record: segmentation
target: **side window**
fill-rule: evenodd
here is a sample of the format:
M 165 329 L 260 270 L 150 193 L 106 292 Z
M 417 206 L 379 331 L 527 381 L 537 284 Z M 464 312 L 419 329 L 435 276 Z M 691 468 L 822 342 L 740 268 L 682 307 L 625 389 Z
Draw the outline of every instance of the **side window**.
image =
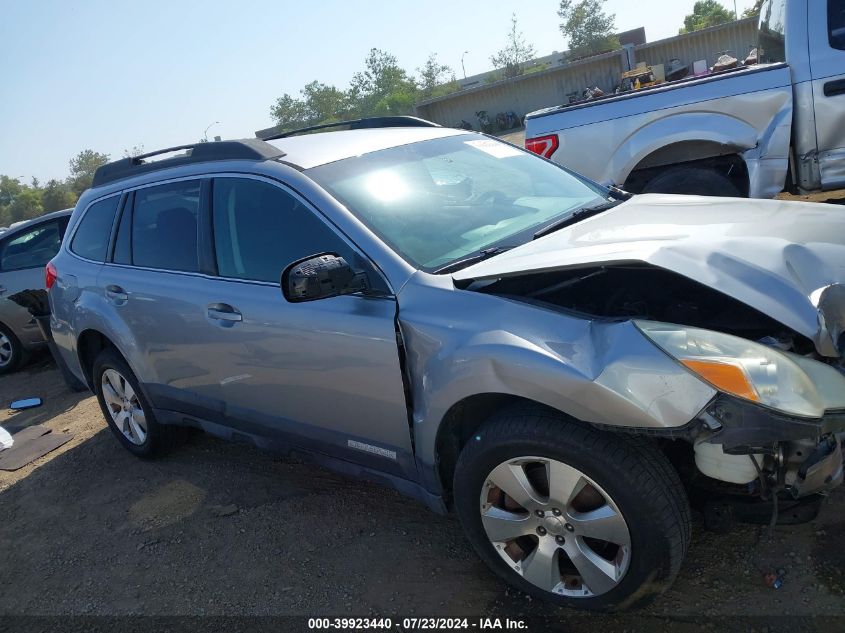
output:
M 112 227 L 120 196 L 115 195 L 95 203 L 88 208 L 83 217 L 70 245 L 71 251 L 84 258 L 101 262 L 105 262 Z
M 761 8 L 760 14 L 758 36 L 758 54 L 762 62 L 785 62 L 785 42 L 786 0 L 768 0 Z
M 845 0 L 828 0 L 828 34 L 830 46 L 836 49 L 845 50 Z
M 233 178 L 217 178 L 213 185 L 213 222 L 215 247 L 219 274 L 224 277 L 258 281 L 279 282 L 283 268 L 294 261 L 317 253 L 332 252 L 344 257 L 353 267 L 371 269 L 370 263 L 365 261 L 323 221 L 297 199 L 278 187 L 258 180 Z M 370 276 L 372 284 L 386 290 L 380 277 L 374 271 Z
M 43 267 L 59 250 L 63 233 L 63 229 L 60 220 L 54 220 L 32 227 L 23 233 L 6 240 L 0 246 L 0 271 L 11 271 L 39 267 Z
M 138 266 L 177 271 L 195 272 L 199 270 L 198 259 L 198 219 L 200 188 L 200 180 L 192 180 L 136 190 L 131 215 L 131 236 L 130 240 L 131 263 Z M 125 248 L 120 248 L 121 241 L 127 238 L 119 233 L 116 255 L 126 259 Z

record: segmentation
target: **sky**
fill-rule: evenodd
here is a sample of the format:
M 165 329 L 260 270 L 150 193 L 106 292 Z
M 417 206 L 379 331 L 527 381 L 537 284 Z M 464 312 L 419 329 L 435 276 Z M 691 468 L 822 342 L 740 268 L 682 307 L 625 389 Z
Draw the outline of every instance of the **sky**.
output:
M 520 30 L 541 56 L 566 49 L 555 0 L 500 1 L 432 0 L 414 2 L 407 0 L 233 0 L 0 0 L 0 173 L 29 182 L 33 176 L 41 180 L 66 178 L 69 158 L 88 148 L 120 158 L 127 149 L 142 145 L 147 151 L 200 140 L 209 124 L 208 137 L 241 138 L 272 125 L 270 106 L 285 92 L 296 96 L 303 85 L 315 79 L 346 89 L 353 74 L 362 69 L 367 52 L 374 47 L 390 52 L 411 73 L 433 52 L 460 77 L 462 54 L 467 76 L 491 69 L 489 57 L 504 46 L 512 12 L 516 13 Z M 695 0 L 606 0 L 606 12 L 615 14 L 618 31 L 645 26 L 648 42 L 676 35 Z M 740 14 L 753 0 L 737 0 Z

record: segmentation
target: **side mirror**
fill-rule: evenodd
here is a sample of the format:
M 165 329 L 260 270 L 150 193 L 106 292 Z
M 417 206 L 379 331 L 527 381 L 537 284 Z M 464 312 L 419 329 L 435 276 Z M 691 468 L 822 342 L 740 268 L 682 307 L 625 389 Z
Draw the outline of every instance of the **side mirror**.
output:
M 42 405 L 42 399 L 37 397 L 33 397 L 14 401 L 9 404 L 9 409 L 15 411 L 28 409 L 38 407 Z
M 290 264 L 282 273 L 281 285 L 284 296 L 288 301 L 299 302 L 323 299 L 366 290 L 369 286 L 366 274 L 361 271 L 354 271 L 344 258 L 334 254 L 322 254 L 308 257 Z

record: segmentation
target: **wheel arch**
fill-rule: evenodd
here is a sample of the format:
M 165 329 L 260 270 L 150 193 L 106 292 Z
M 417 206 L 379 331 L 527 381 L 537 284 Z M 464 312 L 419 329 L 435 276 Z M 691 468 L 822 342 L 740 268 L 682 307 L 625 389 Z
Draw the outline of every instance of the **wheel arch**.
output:
M 508 393 L 487 392 L 467 396 L 452 405 L 440 421 L 435 440 L 435 463 L 439 481 L 447 507 L 451 505 L 452 479 L 460 452 L 476 431 L 496 413 L 506 408 L 537 409 L 550 410 L 583 424 L 585 423 L 565 413 L 538 401 Z
M 99 330 L 94 328 L 89 328 L 82 331 L 77 338 L 76 350 L 80 366 L 87 384 L 91 391 L 95 393 L 93 375 L 94 364 L 97 357 L 101 352 L 107 349 L 112 349 L 117 353 L 129 364 L 128 356 L 122 352 L 119 347 L 110 337 Z
M 742 154 L 758 145 L 758 132 L 753 126 L 735 117 L 720 113 L 702 112 L 692 112 L 667 116 L 639 128 L 619 144 L 609 163 L 610 176 L 615 184 L 625 185 L 633 172 L 652 167 L 682 162 L 690 162 L 726 156 L 735 156 L 744 162 Z

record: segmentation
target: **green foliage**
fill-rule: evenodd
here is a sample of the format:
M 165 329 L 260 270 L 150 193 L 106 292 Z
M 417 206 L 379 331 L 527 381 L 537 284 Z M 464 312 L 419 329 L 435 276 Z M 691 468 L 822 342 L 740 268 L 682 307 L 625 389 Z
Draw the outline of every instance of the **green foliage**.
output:
M 69 161 L 70 174 L 68 180 L 68 184 L 77 197 L 81 195 L 86 189 L 90 188 L 96 169 L 109 161 L 109 155 L 99 153 L 87 148 L 81 152 Z
M 620 45 L 619 39 L 615 34 L 615 15 L 605 13 L 603 7 L 605 0 L 582 0 L 578 2 L 571 0 L 561 0 L 558 11 L 558 15 L 563 21 L 559 27 L 562 33 L 569 41 L 569 54 L 573 57 L 580 57 L 618 49 Z
M 420 99 L 423 93 L 415 79 L 399 66 L 396 57 L 374 47 L 367 55 L 364 71 L 356 72 L 347 91 L 315 80 L 304 87 L 297 98 L 285 92 L 270 108 L 271 115 L 278 125 L 285 129 L 292 129 L 316 124 L 369 116 L 409 114 L 413 112 L 414 103 Z M 444 67 L 436 63 L 436 59 L 430 57 L 423 70 L 422 82 L 433 95 L 442 88 L 436 85 L 437 80 L 443 77 Z
M 11 178 L 5 175 L 0 175 L 0 207 L 8 207 L 19 193 L 20 193 L 23 187 L 20 182 L 16 179 Z
M 431 53 L 423 67 L 417 69 L 419 76 L 419 97 L 425 99 L 446 94 L 459 88 L 453 71 L 448 65 L 440 64 L 435 53 Z
M 698 0 L 693 7 L 693 13 L 686 16 L 684 20 L 684 27 L 679 30 L 679 34 L 682 34 L 734 21 L 735 15 L 715 0 Z
M 47 182 L 41 193 L 41 202 L 45 213 L 69 208 L 75 205 L 77 197 L 70 188 L 67 183 L 52 179 Z
M 756 0 L 753 6 L 748 8 L 743 12 L 742 17 L 745 18 L 757 16 L 759 15 L 762 9 L 762 5 L 767 0 Z
M 372 48 L 365 62 L 365 71 L 354 73 L 350 87 L 349 94 L 353 104 L 353 109 L 359 116 L 382 115 L 401 115 L 413 112 L 413 105 L 416 99 L 417 89 L 416 82 L 398 64 L 396 57 L 378 49 Z
M 505 47 L 489 59 L 496 69 L 501 68 L 505 78 L 515 77 L 523 74 L 523 64 L 537 56 L 534 47 L 527 43 L 522 32 L 518 31 L 515 12 L 511 17 L 511 28 L 508 33 Z
M 19 179 L 0 174 L 0 226 L 7 226 L 11 223 L 34 218 L 45 213 L 69 208 L 74 206 L 80 194 L 86 189 L 90 187 L 96 168 L 108 161 L 109 156 L 88 149 L 81 152 L 69 161 L 70 174 L 64 182 L 52 178 L 43 187 L 37 178 L 33 178 L 29 186 L 21 183 Z M 143 152 L 143 146 L 137 146 L 132 150 L 138 153 Z
M 8 207 L 8 213 L 10 222 L 16 222 L 34 218 L 44 213 L 44 211 L 41 200 L 41 191 L 25 185 Z

